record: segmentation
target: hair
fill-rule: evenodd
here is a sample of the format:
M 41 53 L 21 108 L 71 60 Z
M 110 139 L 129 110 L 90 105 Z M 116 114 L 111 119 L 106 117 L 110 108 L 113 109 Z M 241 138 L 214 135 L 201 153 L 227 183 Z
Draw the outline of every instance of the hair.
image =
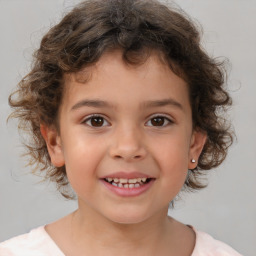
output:
M 40 124 L 58 127 L 58 112 L 64 89 L 64 75 L 77 72 L 96 63 L 105 52 L 117 49 L 121 50 L 124 62 L 133 65 L 140 65 L 146 60 L 152 51 L 158 52 L 160 56 L 164 56 L 165 63 L 169 66 L 172 71 L 186 81 L 188 86 L 192 111 L 193 127 L 207 133 L 207 141 L 198 160 L 198 164 L 196 168 L 190 171 L 184 186 L 191 191 L 205 187 L 200 178 L 207 170 L 219 166 L 226 157 L 228 147 L 232 144 L 232 133 L 229 124 L 224 115 L 231 104 L 231 99 L 225 87 L 226 81 L 225 63 L 209 56 L 203 49 L 200 43 L 200 31 L 195 24 L 181 9 L 167 6 L 157 1 L 151 0 L 89 0 L 80 3 L 72 10 L 42 38 L 40 46 L 35 52 L 31 72 L 24 77 L 18 85 L 18 89 L 9 97 L 9 104 L 14 110 L 11 116 L 19 118 L 19 129 L 24 130 L 30 134 L 31 140 L 25 142 L 27 153 L 30 157 L 29 164 L 33 166 L 48 179 L 55 181 L 61 193 L 66 197 L 70 196 L 65 188 L 68 183 L 65 167 L 54 167 L 51 162 L 45 142 L 40 131 Z

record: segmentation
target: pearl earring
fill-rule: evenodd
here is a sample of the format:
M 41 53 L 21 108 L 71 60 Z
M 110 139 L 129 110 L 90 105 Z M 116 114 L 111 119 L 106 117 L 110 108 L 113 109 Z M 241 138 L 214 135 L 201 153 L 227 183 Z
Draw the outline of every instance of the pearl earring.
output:
M 197 161 L 194 159 L 192 159 L 191 162 L 194 163 Z

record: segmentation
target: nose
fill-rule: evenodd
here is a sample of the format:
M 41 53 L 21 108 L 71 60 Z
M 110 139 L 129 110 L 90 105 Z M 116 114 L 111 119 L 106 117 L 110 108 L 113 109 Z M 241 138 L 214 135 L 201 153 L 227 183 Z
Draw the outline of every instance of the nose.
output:
M 144 143 L 142 134 L 137 130 L 139 129 L 131 128 L 121 128 L 117 129 L 111 141 L 111 146 L 109 152 L 111 157 L 117 159 L 122 159 L 126 161 L 133 161 L 140 160 L 144 159 L 147 153 Z

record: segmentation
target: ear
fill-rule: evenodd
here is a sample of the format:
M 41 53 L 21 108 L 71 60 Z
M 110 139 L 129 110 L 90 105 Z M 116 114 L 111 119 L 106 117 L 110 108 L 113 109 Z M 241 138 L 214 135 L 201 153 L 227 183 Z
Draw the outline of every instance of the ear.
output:
M 200 155 L 202 151 L 204 146 L 207 139 L 207 133 L 199 129 L 194 129 L 193 133 L 191 137 L 191 142 L 190 146 L 189 155 L 188 169 L 192 169 L 196 168 L 198 161 Z M 192 159 L 196 160 L 194 161 L 196 162 L 192 162 Z
M 48 152 L 50 156 L 52 164 L 56 167 L 60 167 L 64 166 L 65 163 L 64 158 L 61 142 L 61 139 L 56 129 L 56 128 L 46 126 L 46 125 L 41 124 L 40 126 L 40 130 L 43 137 L 45 141 L 47 146 Z

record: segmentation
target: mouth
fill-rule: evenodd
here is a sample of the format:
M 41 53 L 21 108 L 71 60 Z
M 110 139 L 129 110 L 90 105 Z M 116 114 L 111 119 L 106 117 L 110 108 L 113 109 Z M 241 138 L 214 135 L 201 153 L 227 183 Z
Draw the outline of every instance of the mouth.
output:
M 153 179 L 151 178 L 144 177 L 140 178 L 134 178 L 130 179 L 120 178 L 104 178 L 104 181 L 116 187 L 129 189 L 138 188 L 147 184 Z
M 138 175 L 134 175 L 133 177 L 114 177 L 116 176 L 106 177 L 102 178 L 101 180 L 107 189 L 112 192 L 118 196 L 125 197 L 135 197 L 140 195 L 144 193 L 150 189 L 153 185 L 156 179 L 151 177 L 146 177 L 144 176 L 138 177 Z M 126 176 L 124 175 L 119 175 L 122 176 Z

